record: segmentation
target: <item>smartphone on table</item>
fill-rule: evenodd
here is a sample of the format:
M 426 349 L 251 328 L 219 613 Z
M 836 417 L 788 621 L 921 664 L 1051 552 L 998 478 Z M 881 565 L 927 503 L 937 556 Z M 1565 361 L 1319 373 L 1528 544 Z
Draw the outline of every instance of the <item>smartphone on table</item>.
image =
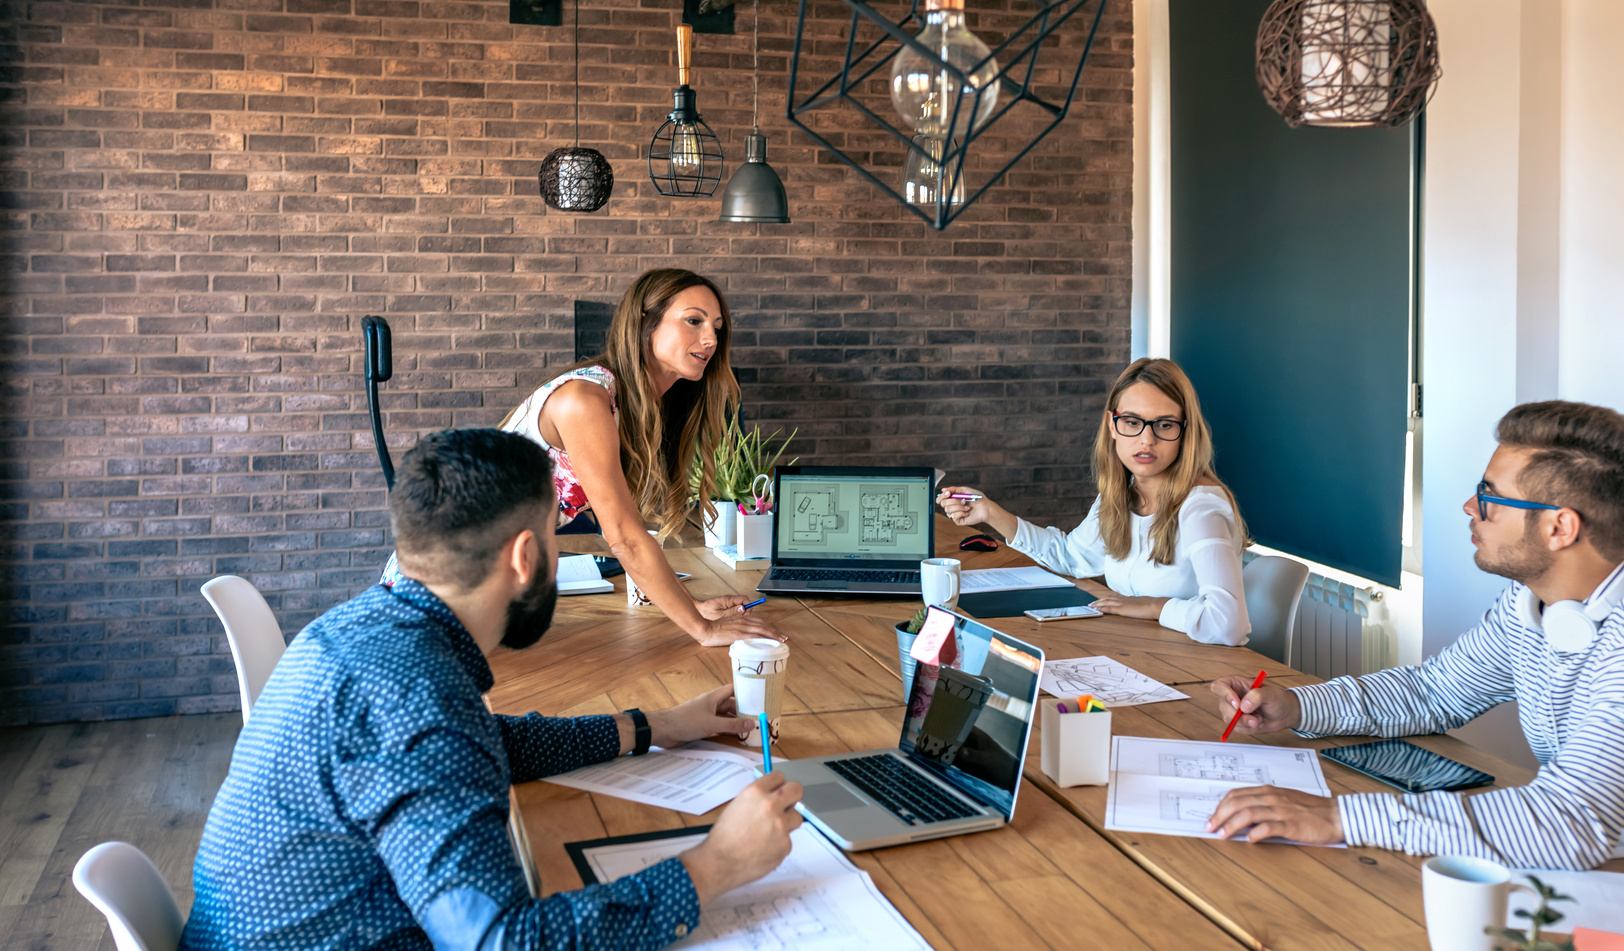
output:
M 1034 609 L 1023 612 L 1027 617 L 1040 622 L 1100 616 L 1104 613 L 1088 605 L 1077 605 L 1068 607 Z
M 1417 793 L 1439 790 L 1456 791 L 1490 785 L 1495 781 L 1493 776 L 1401 739 L 1386 739 L 1378 741 L 1324 749 L 1320 751 L 1321 756 L 1406 792 Z

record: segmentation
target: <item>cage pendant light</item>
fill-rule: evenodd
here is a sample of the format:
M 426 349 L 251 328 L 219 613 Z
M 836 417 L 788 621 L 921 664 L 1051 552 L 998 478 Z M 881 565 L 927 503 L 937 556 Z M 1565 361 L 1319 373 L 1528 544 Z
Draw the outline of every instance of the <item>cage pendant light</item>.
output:
M 1423 0 L 1275 0 L 1263 15 L 1256 43 L 1256 77 L 1265 99 L 1291 127 L 1396 127 L 1411 121 L 1427 105 L 1441 75 L 1436 28 Z
M 710 197 L 720 182 L 724 167 L 724 159 L 719 140 L 698 113 L 695 93 L 690 85 L 693 43 L 691 25 L 678 25 L 678 66 L 679 84 L 673 94 L 674 109 L 653 136 L 648 153 L 648 167 L 650 178 L 661 195 L 676 197 Z
M 734 174 L 723 193 L 720 220 L 737 222 L 786 223 L 790 221 L 785 189 L 780 178 L 767 162 L 767 139 L 759 130 L 759 0 L 755 0 L 753 16 L 753 110 L 752 133 L 747 137 L 746 162 Z
M 576 0 L 574 18 L 574 146 L 555 149 L 544 158 L 539 173 L 541 193 L 547 205 L 561 211 L 587 213 L 596 212 L 610 199 L 614 183 L 613 170 L 606 158 L 597 150 L 579 147 L 579 0 Z

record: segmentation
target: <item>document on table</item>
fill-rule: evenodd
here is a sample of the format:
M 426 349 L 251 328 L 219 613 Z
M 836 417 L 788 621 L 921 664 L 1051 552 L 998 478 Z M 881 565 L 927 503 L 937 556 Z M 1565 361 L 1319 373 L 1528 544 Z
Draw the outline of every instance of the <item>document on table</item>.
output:
M 1125 706 L 1188 699 L 1188 695 L 1156 681 L 1108 657 L 1089 657 L 1045 661 L 1040 678 L 1040 688 L 1052 696 L 1068 699 L 1090 693 L 1107 706 Z
M 666 749 L 653 748 L 645 757 L 621 756 L 615 759 L 546 778 L 551 783 L 697 815 L 701 815 L 729 801 L 754 780 L 753 768 L 760 762 L 759 758 L 730 747 L 704 741 L 697 741 L 681 747 Z
M 883 948 L 898 951 L 927 951 L 930 947 L 878 890 L 871 879 L 810 825 L 803 825 L 791 834 L 792 852 L 777 869 L 759 881 L 724 894 L 703 908 L 699 926 L 683 940 L 669 947 L 713 951 L 776 951 L 790 947 L 799 951 L 843 951 L 850 948 Z M 583 848 L 582 857 L 600 884 L 660 863 L 696 845 L 705 833 Z
M 1571 932 L 1573 928 L 1582 927 L 1624 935 L 1624 874 L 1595 871 L 1581 872 L 1572 871 L 1519 869 L 1512 872 L 1513 883 L 1527 886 L 1527 875 L 1537 876 L 1545 884 L 1576 900 L 1556 903 L 1551 908 L 1565 915 L 1562 921 L 1548 927 L 1553 931 Z M 1522 890 L 1515 890 L 1511 893 L 1507 917 L 1507 927 L 1526 930 L 1529 919 L 1515 917 L 1518 909 L 1533 912 L 1538 906 L 1538 897 Z
M 973 593 L 1058 587 L 1074 587 L 1073 582 L 1035 565 L 1017 568 L 998 568 L 962 570 L 960 577 L 960 593 Z
M 1218 835 L 1205 830 L 1205 823 L 1226 793 L 1233 789 L 1264 785 L 1295 789 L 1322 796 L 1330 796 L 1315 750 L 1245 744 L 1119 736 L 1113 738 L 1111 769 L 1105 820 L 1106 829 L 1219 839 Z
M 609 592 L 614 590 L 613 584 L 602 577 L 593 555 L 588 554 L 560 555 L 557 564 L 557 586 L 559 595 L 574 595 Z

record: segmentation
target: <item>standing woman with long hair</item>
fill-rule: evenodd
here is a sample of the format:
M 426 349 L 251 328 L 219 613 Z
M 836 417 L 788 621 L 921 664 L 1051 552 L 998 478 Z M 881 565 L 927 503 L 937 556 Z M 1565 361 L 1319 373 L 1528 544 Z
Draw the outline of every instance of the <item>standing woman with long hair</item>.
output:
M 525 435 L 545 447 L 553 462 L 561 526 L 590 508 L 611 551 L 635 583 L 665 615 L 702 645 L 723 646 L 745 637 L 781 637 L 770 624 L 739 609 L 749 598 L 731 595 L 697 601 L 688 594 L 663 555 L 659 542 L 678 531 L 685 520 L 690 500 L 689 465 L 697 457 L 702 466 L 698 496 L 709 517 L 715 449 L 722 432 L 727 408 L 737 402 L 740 390 L 729 364 L 730 314 L 720 290 L 710 279 L 682 269 L 656 269 L 641 275 L 623 295 L 612 317 L 605 353 L 568 366 L 547 380 L 501 422 L 500 429 Z M 391 583 L 396 563 L 391 558 L 383 583 Z M 644 524 L 658 525 L 656 541 Z
M 1211 437 L 1193 386 L 1183 371 L 1172 360 L 1144 358 L 1132 363 L 1113 384 L 1094 448 L 1094 467 L 1100 493 L 1084 522 L 1070 533 L 1031 524 L 986 498 L 970 501 L 946 498 L 949 493 L 976 494 L 975 488 L 945 487 L 938 499 L 946 514 L 959 525 L 988 524 L 1008 538 L 1010 546 L 1051 569 L 1074 577 L 1103 576 L 1111 592 L 1092 605 L 1105 613 L 1150 619 L 1205 643 L 1244 645 L 1250 630 L 1242 586 L 1241 557 L 1248 535 L 1231 493 L 1213 471 Z

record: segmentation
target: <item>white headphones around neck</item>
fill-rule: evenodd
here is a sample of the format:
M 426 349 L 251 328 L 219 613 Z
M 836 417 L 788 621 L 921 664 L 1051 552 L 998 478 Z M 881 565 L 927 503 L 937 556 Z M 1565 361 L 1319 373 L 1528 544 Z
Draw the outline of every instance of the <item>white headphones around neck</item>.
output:
M 1524 625 L 1533 630 L 1542 630 L 1549 645 L 1555 651 L 1566 653 L 1585 651 L 1594 642 L 1601 624 L 1624 599 L 1624 584 L 1616 583 L 1623 567 L 1615 570 L 1601 586 L 1599 595 L 1590 603 L 1573 600 L 1565 600 L 1546 605 L 1541 613 L 1538 609 L 1538 601 L 1532 590 L 1525 586 L 1517 602 L 1517 610 Z

